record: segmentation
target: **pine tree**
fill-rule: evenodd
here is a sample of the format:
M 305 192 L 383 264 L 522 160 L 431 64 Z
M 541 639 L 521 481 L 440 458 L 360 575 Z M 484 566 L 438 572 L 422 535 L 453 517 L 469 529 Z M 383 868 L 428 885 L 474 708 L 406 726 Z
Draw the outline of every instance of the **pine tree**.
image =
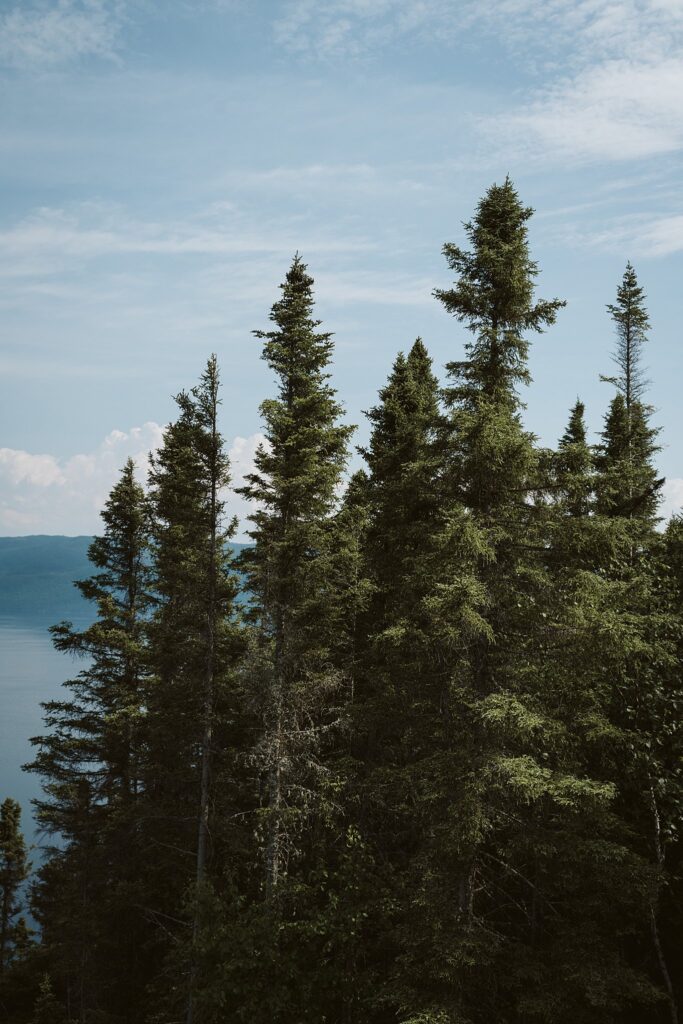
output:
M 626 266 L 621 285 L 617 288 L 617 302 L 606 306 L 615 324 L 617 335 L 617 344 L 613 357 L 619 371 L 617 377 L 602 377 L 605 381 L 613 383 L 624 399 L 629 417 L 635 403 L 639 402 L 649 382 L 645 378 L 645 372 L 642 366 L 642 346 L 647 342 L 647 332 L 650 327 L 649 316 L 644 304 L 646 296 L 642 287 L 638 285 L 637 276 L 630 262 Z
M 95 605 L 98 618 L 82 631 L 66 621 L 51 628 L 55 648 L 87 659 L 87 667 L 65 685 L 72 693 L 68 699 L 44 703 L 46 734 L 33 740 L 39 751 L 27 769 L 42 776 L 45 797 L 36 802 L 38 823 L 56 841 L 40 871 L 33 900 L 45 947 L 50 950 L 59 979 L 66 986 L 71 1017 L 83 1022 L 100 1002 L 106 1003 L 111 1020 L 132 1021 L 144 978 L 141 964 L 130 938 L 135 934 L 140 942 L 145 931 L 139 910 L 140 837 L 138 817 L 142 783 L 142 720 L 144 712 L 145 655 L 144 650 L 145 618 L 149 607 L 148 524 L 143 489 L 135 482 L 133 461 L 128 460 L 101 513 L 105 530 L 90 546 L 89 557 L 98 572 L 77 585 L 83 596 Z
M 562 302 L 533 301 L 536 266 L 529 256 L 526 224 L 532 211 L 522 206 L 509 180 L 487 191 L 466 231 L 473 247 L 470 253 L 448 244 L 443 251 L 458 278 L 453 289 L 436 292 L 448 311 L 464 322 L 475 338 L 466 347 L 466 360 L 449 364 L 447 445 L 444 481 L 453 508 L 464 505 L 471 530 L 480 536 L 476 575 L 484 621 L 461 654 L 453 690 L 459 741 L 450 804 L 442 808 L 450 827 L 441 831 L 438 847 L 420 887 L 422 927 L 414 930 L 410 954 L 414 987 L 403 1005 L 413 1013 L 478 1021 L 493 1019 L 551 1019 L 555 1022 L 608 1020 L 632 994 L 631 979 L 612 955 L 608 924 L 578 938 L 577 928 L 596 901 L 597 882 L 584 883 L 598 870 L 600 849 L 613 849 L 607 824 L 614 787 L 590 771 L 585 745 L 576 743 L 576 716 L 592 703 L 590 688 L 551 659 L 560 655 L 556 638 L 565 627 L 563 620 L 546 622 L 558 612 L 549 563 L 546 460 L 522 425 L 519 386 L 529 382 L 527 333 L 551 325 Z M 606 996 L 596 1008 L 593 992 L 596 956 Z M 578 413 L 565 447 L 582 443 Z M 444 860 L 458 883 L 449 885 Z M 600 870 L 600 885 L 609 878 Z
M 652 409 L 642 401 L 648 383 L 642 365 L 642 347 L 645 343 L 650 325 L 643 288 L 638 285 L 635 271 L 629 262 L 617 292 L 617 302 L 607 306 L 616 328 L 617 344 L 613 358 L 619 371 L 617 376 L 601 378 L 615 385 L 617 393 L 611 402 L 596 460 L 600 471 L 597 512 L 610 517 L 625 517 L 644 524 L 651 523 L 655 516 L 663 480 L 658 479 L 652 460 L 658 449 L 656 442 L 658 431 L 649 425 Z
M 25 842 L 20 828 L 21 806 L 11 798 L 6 798 L 0 806 L 0 976 L 5 973 L 17 953 L 17 948 L 25 927 L 25 920 L 19 916 L 21 909 L 21 888 L 27 877 L 30 867 L 28 862 Z
M 46 974 L 41 982 L 39 994 L 35 1004 L 30 1024 L 68 1024 L 67 1014 L 63 1004 L 58 1001 L 53 992 L 50 976 Z
M 587 439 L 584 404 L 578 398 L 571 411 L 568 425 L 558 445 L 555 468 L 557 486 L 566 514 L 574 519 L 586 516 L 591 511 L 593 454 Z
M 612 591 L 611 614 L 620 643 L 604 648 L 601 654 L 613 681 L 611 720 L 627 736 L 619 786 L 621 814 L 632 835 L 630 847 L 650 868 L 652 881 L 640 923 L 639 954 L 649 965 L 652 979 L 665 990 L 672 1024 L 678 1021 L 677 1001 L 669 965 L 673 957 L 662 938 L 660 924 L 662 897 L 666 898 L 668 886 L 666 851 L 674 825 L 667 815 L 669 791 L 676 789 L 675 747 L 665 739 L 676 719 L 678 660 L 676 651 L 681 628 L 674 602 L 670 603 L 671 576 L 662 565 L 661 545 L 656 530 L 658 506 L 663 480 L 658 477 L 654 461 L 658 431 L 649 424 L 653 409 L 643 401 L 647 384 L 641 364 L 641 350 L 649 324 L 644 294 L 629 263 L 617 293 L 617 304 L 607 306 L 617 331 L 617 348 L 614 358 L 620 373 L 609 380 L 618 389 L 607 412 L 601 441 L 596 450 L 596 511 L 613 537 L 611 558 L 596 565 Z
M 177 959 L 168 962 L 174 975 L 163 996 L 169 1005 L 187 1005 L 186 1020 L 191 1024 L 198 966 L 195 948 L 201 927 L 202 889 L 220 869 L 233 838 L 222 822 L 235 808 L 235 734 L 237 711 L 235 668 L 243 647 L 235 605 L 238 586 L 229 542 L 237 524 L 225 516 L 225 490 L 229 482 L 229 463 L 217 424 L 219 404 L 219 375 L 217 361 L 212 355 L 198 386 L 177 396 L 180 417 L 165 430 L 163 444 L 151 460 L 150 497 L 153 513 L 154 586 L 156 607 L 150 630 L 152 675 L 147 690 L 147 753 L 145 773 L 148 839 L 158 853 L 149 867 L 147 908 L 157 928 L 161 950 L 169 951 L 180 940 L 184 958 L 179 975 Z M 194 936 L 187 942 L 179 922 Z M 166 934 L 177 935 L 169 947 Z
M 443 455 L 440 444 L 439 390 L 425 347 L 419 338 L 406 357 L 399 353 L 377 406 L 368 413 L 372 428 L 369 446 L 363 451 L 369 472 L 363 495 L 367 513 L 363 550 L 370 597 L 362 620 L 363 637 L 352 717 L 357 833 L 353 865 L 359 902 L 351 919 L 363 923 L 357 987 L 366 994 L 364 1006 L 369 1020 L 393 1019 L 413 1003 L 412 985 L 420 985 L 425 966 L 415 946 L 426 947 L 434 939 L 419 896 L 427 878 L 435 889 L 445 882 L 440 858 L 446 833 L 453 821 L 446 821 L 458 779 L 459 709 L 455 684 L 464 647 L 483 625 L 480 613 L 481 592 L 471 569 L 482 549 L 463 509 L 445 502 L 442 485 Z
M 260 833 L 264 905 L 275 968 L 274 983 L 255 997 L 250 1011 L 258 1020 L 283 1012 L 282 1004 L 291 1000 L 305 1020 L 315 982 L 304 970 L 307 942 L 316 938 L 305 922 L 322 898 L 315 883 L 328 819 L 335 813 L 337 781 L 329 770 L 328 753 L 340 724 L 345 701 L 343 665 L 339 663 L 339 556 L 335 527 L 336 493 L 346 461 L 350 427 L 340 424 L 342 409 L 329 382 L 328 367 L 332 354 L 331 334 L 318 331 L 321 322 L 313 318 L 313 281 L 300 257 L 296 256 L 281 287 L 282 294 L 270 313 L 273 330 L 254 332 L 264 342 L 263 357 L 278 379 L 277 397 L 262 402 L 266 441 L 256 452 L 255 468 L 242 492 L 254 503 L 250 535 L 254 547 L 244 552 L 242 563 L 250 596 L 254 639 L 250 667 L 252 701 L 264 725 L 253 755 L 263 786 Z M 299 971 L 295 971 L 287 956 L 299 958 Z M 302 987 L 296 996 L 286 975 Z

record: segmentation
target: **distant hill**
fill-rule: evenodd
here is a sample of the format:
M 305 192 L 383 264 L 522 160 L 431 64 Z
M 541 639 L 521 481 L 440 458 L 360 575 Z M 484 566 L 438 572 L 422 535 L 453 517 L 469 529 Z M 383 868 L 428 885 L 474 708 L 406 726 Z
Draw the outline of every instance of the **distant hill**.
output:
M 37 535 L 24 537 L 0 537 L 0 618 L 44 626 L 66 619 L 81 622 L 92 618 L 92 609 L 72 583 L 92 575 L 93 567 L 86 556 L 92 538 L 87 536 L 68 537 L 64 536 Z M 239 550 L 246 546 L 236 543 L 232 548 Z
M 73 585 L 73 580 L 85 578 L 92 573 L 92 567 L 86 555 L 92 538 L 85 536 L 74 537 L 37 535 L 24 537 L 0 537 L 0 617 L 44 624 L 49 624 L 65 619 L 80 620 L 91 617 L 90 607 Z

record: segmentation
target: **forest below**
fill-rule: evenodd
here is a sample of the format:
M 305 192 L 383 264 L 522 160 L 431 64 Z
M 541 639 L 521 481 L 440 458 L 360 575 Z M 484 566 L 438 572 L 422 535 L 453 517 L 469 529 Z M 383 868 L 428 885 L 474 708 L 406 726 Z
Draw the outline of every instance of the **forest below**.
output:
M 683 718 L 683 517 L 661 529 L 658 443 L 642 354 L 650 327 L 645 293 L 630 262 L 606 307 L 615 338 L 607 407 L 598 444 L 589 444 L 581 401 L 567 412 L 567 428 L 553 449 L 542 447 L 522 423 L 530 338 L 553 324 L 564 301 L 535 298 L 537 267 L 528 250 L 528 209 L 509 180 L 486 190 L 465 230 L 468 250 L 449 243 L 442 249 L 454 282 L 434 296 L 470 332 L 463 356 L 448 363 L 441 388 L 422 340 L 397 357 L 372 410 L 363 469 L 346 478 L 352 432 L 330 378 L 333 341 L 314 314 L 313 281 L 299 255 L 293 259 L 260 340 L 276 389 L 261 405 L 265 439 L 239 492 L 250 504 L 249 545 L 235 551 L 236 522 L 225 512 L 231 470 L 218 424 L 221 379 L 212 355 L 197 385 L 181 393 L 143 487 L 130 460 L 111 491 L 79 590 L 92 609 L 92 623 L 79 629 L 66 618 L 51 628 L 54 646 L 83 660 L 61 699 L 44 703 L 44 728 L 26 770 L 40 776 L 43 795 L 35 807 L 44 855 L 31 869 L 17 802 L 9 795 L 0 808 L 0 1019 L 11 1024 L 676 1024 L 683 987 Z

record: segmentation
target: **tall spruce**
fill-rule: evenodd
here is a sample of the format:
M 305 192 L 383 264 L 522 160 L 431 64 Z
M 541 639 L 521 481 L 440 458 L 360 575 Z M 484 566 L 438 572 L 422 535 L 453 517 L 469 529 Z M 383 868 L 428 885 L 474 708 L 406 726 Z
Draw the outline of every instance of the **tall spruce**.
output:
M 645 291 L 638 283 L 637 276 L 632 265 L 628 262 L 620 285 L 617 290 L 616 303 L 606 305 L 616 327 L 617 342 L 613 357 L 619 371 L 617 376 L 602 378 L 614 385 L 623 396 L 628 414 L 630 414 L 635 403 L 641 400 L 648 383 L 642 363 L 642 346 L 647 342 L 647 333 L 650 327 L 649 315 L 645 306 Z
M 0 806 L 0 976 L 4 974 L 10 966 L 17 953 L 17 945 L 21 946 L 20 938 L 25 925 L 24 919 L 19 916 L 22 908 L 22 887 L 29 873 L 29 866 L 25 841 L 21 829 L 21 808 L 17 801 L 7 797 Z
M 255 635 L 251 664 L 251 698 L 262 719 L 262 732 L 253 754 L 263 787 L 259 844 L 263 861 L 263 899 L 276 967 L 274 975 L 251 1010 L 256 1019 L 268 1019 L 272 1002 L 292 1000 L 302 1019 L 309 1019 L 311 992 L 315 990 L 314 975 L 307 979 L 303 964 L 306 958 L 307 915 L 312 912 L 315 872 L 323 869 L 316 844 L 324 842 L 326 823 L 335 812 L 337 783 L 326 759 L 347 700 L 343 667 L 336 656 L 340 598 L 338 551 L 335 538 L 336 495 L 347 457 L 347 444 L 352 428 L 339 422 L 343 411 L 328 380 L 333 344 L 329 333 L 319 331 L 320 322 L 313 317 L 313 281 L 298 254 L 293 260 L 271 312 L 272 330 L 254 332 L 264 342 L 263 357 L 277 378 L 277 395 L 261 404 L 266 440 L 257 450 L 254 470 L 241 492 L 253 503 L 251 537 L 254 545 L 242 557 Z M 298 973 L 286 957 L 299 956 Z M 282 1004 L 271 1012 L 285 1013 Z
M 608 815 L 614 787 L 589 771 L 583 748 L 575 742 L 576 714 L 590 697 L 554 664 L 553 581 L 548 565 L 545 457 L 522 425 L 519 387 L 529 382 L 527 332 L 539 332 L 554 321 L 561 301 L 533 301 L 536 264 L 530 259 L 526 225 L 533 211 L 522 206 L 510 180 L 489 189 L 465 229 L 473 248 L 468 252 L 449 244 L 443 250 L 457 279 L 453 288 L 435 293 L 449 312 L 462 321 L 474 337 L 466 346 L 466 360 L 449 363 L 450 386 L 446 389 L 448 444 L 445 478 L 452 502 L 461 502 L 484 540 L 476 576 L 483 591 L 486 628 L 473 638 L 461 661 L 458 682 L 461 744 L 450 841 L 451 869 L 459 879 L 457 900 L 430 906 L 435 938 L 444 951 L 437 963 L 453 963 L 450 973 L 425 962 L 421 1011 L 467 1021 L 545 1019 L 561 1022 L 603 1020 L 620 1011 L 622 992 L 610 995 L 599 1008 L 592 1004 L 596 954 L 601 959 L 602 985 L 618 988 L 620 966 L 610 967 L 609 927 L 600 927 L 590 942 L 577 940 L 577 929 L 599 888 L 582 882 L 599 861 L 599 822 Z M 572 864 L 568 872 L 567 851 L 572 850 Z
M 669 741 L 681 690 L 678 684 L 680 620 L 669 589 L 673 585 L 656 529 L 662 481 L 654 465 L 659 430 L 651 426 L 652 408 L 644 401 L 647 384 L 641 362 L 641 349 L 650 325 L 643 292 L 629 263 L 617 293 L 617 302 L 607 306 L 618 337 L 614 358 L 620 373 L 609 380 L 617 388 L 606 415 L 601 441 L 596 450 L 596 510 L 613 539 L 611 558 L 596 565 L 612 592 L 612 618 L 620 644 L 603 646 L 602 659 L 612 678 L 611 720 L 626 736 L 619 788 L 621 814 L 632 837 L 630 848 L 651 870 L 651 884 L 640 919 L 637 950 L 650 969 L 650 977 L 664 992 L 672 1024 L 678 1022 L 678 1002 L 670 965 L 676 957 L 661 930 L 662 907 L 670 891 L 667 851 L 676 828 L 677 811 L 668 796 L 677 789 L 676 744 Z M 670 908 L 664 907 L 664 917 L 670 916 Z
M 418 994 L 427 969 L 425 952 L 431 943 L 430 959 L 440 960 L 442 951 L 432 929 L 431 900 L 442 899 L 452 883 L 444 865 L 453 849 L 446 850 L 453 825 L 451 807 L 460 782 L 458 751 L 460 742 L 458 679 L 463 652 L 484 625 L 480 612 L 482 592 L 472 571 L 483 548 L 462 507 L 444 501 L 438 385 L 424 344 L 418 338 L 407 356 L 399 353 L 378 404 L 368 414 L 372 427 L 369 446 L 363 451 L 369 472 L 364 495 L 367 511 L 364 557 L 370 595 L 362 621 L 365 634 L 353 712 L 357 795 L 358 853 L 362 841 L 364 858 L 355 857 L 359 900 L 354 920 L 363 922 L 363 984 L 366 1019 L 381 1021 L 425 1007 Z
M 153 514 L 153 545 L 155 609 L 150 629 L 152 673 L 147 690 L 147 761 L 145 765 L 147 836 L 156 853 L 149 865 L 148 912 L 156 927 L 161 952 L 169 956 L 164 991 L 155 995 L 167 1012 L 184 1004 L 187 1024 L 193 1021 L 198 962 L 197 940 L 202 924 L 202 890 L 219 872 L 233 838 L 223 822 L 235 808 L 235 731 L 238 714 L 234 671 L 243 647 L 235 603 L 238 589 L 230 540 L 237 524 L 225 516 L 225 489 L 229 482 L 229 462 L 217 424 L 219 405 L 219 374 L 216 356 L 211 357 L 197 387 L 176 396 L 180 417 L 166 428 L 162 445 L 151 461 L 150 498 Z M 176 945 L 181 949 L 179 968 Z
M 643 289 L 638 283 L 635 271 L 629 262 L 617 291 L 617 303 L 606 306 L 615 326 L 617 343 L 613 358 L 618 370 L 617 376 L 601 378 L 613 384 L 617 392 L 610 405 L 598 453 L 599 478 L 597 512 L 610 517 L 624 517 L 634 520 L 634 525 L 652 523 L 656 513 L 663 480 L 658 478 L 652 459 L 658 450 L 656 439 L 658 431 L 649 424 L 652 410 L 643 400 L 648 383 L 642 363 L 642 348 L 646 341 L 650 323 Z
M 128 460 L 102 511 L 104 531 L 88 548 L 96 573 L 76 586 L 95 609 L 96 621 L 82 630 L 67 621 L 51 628 L 55 649 L 81 657 L 87 664 L 75 679 L 65 683 L 70 697 L 44 703 L 46 734 L 32 740 L 39 750 L 27 770 L 40 774 L 45 796 L 35 803 L 38 825 L 55 840 L 39 873 L 33 896 L 34 911 L 42 928 L 42 940 L 54 965 L 55 981 L 73 1020 L 83 1023 L 98 1011 L 106 1021 L 131 1022 L 137 1017 L 145 971 L 130 936 L 143 943 L 144 927 L 139 909 L 141 895 L 139 881 L 143 852 L 140 838 L 139 811 L 142 783 L 142 719 L 144 715 L 145 656 L 144 652 L 145 620 L 149 606 L 148 521 L 144 493 L 135 479 L 133 461 Z

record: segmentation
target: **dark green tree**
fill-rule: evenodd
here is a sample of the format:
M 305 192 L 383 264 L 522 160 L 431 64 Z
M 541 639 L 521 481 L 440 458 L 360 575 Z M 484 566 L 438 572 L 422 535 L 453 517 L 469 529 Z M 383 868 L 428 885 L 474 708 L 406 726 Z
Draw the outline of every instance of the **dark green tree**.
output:
M 641 351 L 650 324 L 643 292 L 629 263 L 617 293 L 617 304 L 608 306 L 618 337 L 614 358 L 620 373 L 609 381 L 617 387 L 606 416 L 601 441 L 596 450 L 596 512 L 613 539 L 611 556 L 595 563 L 604 581 L 612 588 L 611 616 L 619 643 L 603 647 L 602 657 L 613 682 L 611 720 L 626 736 L 619 783 L 621 816 L 631 833 L 630 847 L 651 869 L 651 886 L 640 920 L 640 942 L 636 947 L 656 984 L 664 990 L 672 1023 L 678 1020 L 677 1000 L 670 965 L 675 958 L 659 923 L 671 915 L 671 908 L 666 905 L 671 889 L 666 855 L 680 814 L 669 795 L 677 791 L 676 719 L 680 690 L 678 682 L 680 622 L 675 599 L 675 576 L 668 571 L 656 525 L 662 484 L 654 462 L 659 431 L 650 424 L 652 409 L 644 400 L 647 383 L 641 363 Z
M 337 492 L 347 457 L 347 444 L 352 428 L 339 422 L 343 411 L 328 380 L 333 341 L 313 315 L 313 281 L 300 257 L 296 256 L 281 287 L 283 293 L 271 310 L 272 330 L 255 332 L 264 343 L 263 357 L 277 378 L 277 395 L 261 404 L 266 440 L 256 453 L 255 468 L 242 492 L 254 503 L 250 535 L 254 546 L 243 553 L 242 564 L 250 597 L 254 638 L 249 668 L 252 705 L 263 723 L 253 756 L 262 784 L 259 835 L 264 905 L 276 968 L 272 981 L 251 1006 L 252 1019 L 269 1020 L 291 999 L 301 1020 L 309 1018 L 316 979 L 302 965 L 319 954 L 306 952 L 316 940 L 310 921 L 324 897 L 324 865 L 320 863 L 329 821 L 337 814 L 339 781 L 330 769 L 329 755 L 341 726 L 349 691 L 337 633 L 342 593 L 340 555 L 336 526 Z M 296 971 L 289 957 L 299 961 Z
M 559 443 L 555 461 L 556 486 L 565 514 L 575 519 L 587 516 L 591 510 L 593 486 L 592 472 L 593 468 L 593 455 L 591 447 L 588 442 L 585 421 L 585 406 L 578 398 L 571 412 L 567 427 Z
M 68 1024 L 68 1017 L 63 1004 L 58 1001 L 54 994 L 50 977 L 46 973 L 42 980 L 30 1024 Z
M 149 607 L 148 522 L 144 493 L 134 478 L 134 462 L 128 460 L 103 509 L 104 533 L 92 542 L 88 555 L 97 572 L 76 586 L 96 608 L 95 622 L 81 630 L 66 621 L 52 628 L 54 647 L 85 659 L 86 666 L 75 679 L 66 683 L 70 697 L 44 703 L 46 734 L 31 740 L 39 750 L 27 769 L 42 776 L 44 797 L 36 802 L 38 824 L 55 840 L 39 873 L 32 900 L 42 931 L 42 940 L 53 961 L 56 980 L 66 992 L 70 1015 L 79 1022 L 106 1005 L 107 1020 L 133 1021 L 145 978 L 142 964 L 130 937 L 135 935 L 140 943 L 145 930 L 140 912 L 139 876 L 142 859 L 139 823 L 143 754 L 142 731 L 145 678 L 145 622 Z
M 415 946 L 433 940 L 420 895 L 426 879 L 436 888 L 444 882 L 444 841 L 453 823 L 449 813 L 458 783 L 459 710 L 456 682 L 464 649 L 484 624 L 481 615 L 481 590 L 472 572 L 482 548 L 463 508 L 444 500 L 439 389 L 425 347 L 418 338 L 408 355 L 399 354 L 377 406 L 368 413 L 372 428 L 369 445 L 363 452 L 369 471 L 364 490 L 366 517 L 363 551 L 369 596 L 364 614 L 360 666 L 352 713 L 355 792 L 354 812 L 358 830 L 354 868 L 359 901 L 353 920 L 363 922 L 360 987 L 366 994 L 363 1020 L 391 1020 L 415 1003 L 412 991 L 425 967 Z
M 601 378 L 613 384 L 617 392 L 609 407 L 601 442 L 597 450 L 597 466 L 599 470 L 597 512 L 610 517 L 625 517 L 633 520 L 635 530 L 639 522 L 647 527 L 655 518 L 663 480 L 658 477 L 652 460 L 659 448 L 655 442 L 659 431 L 650 425 L 651 407 L 644 403 L 643 397 L 648 384 L 642 364 L 642 347 L 645 343 L 650 325 L 643 288 L 639 286 L 634 269 L 629 262 L 617 292 L 617 302 L 606 306 L 616 327 L 617 343 L 613 358 L 618 370 L 617 376 Z
M 193 1021 L 193 992 L 199 967 L 194 949 L 201 926 L 202 890 L 220 870 L 233 840 L 226 821 L 235 810 L 236 789 L 235 766 L 237 707 L 235 668 L 242 651 L 242 636 L 235 605 L 239 582 L 232 566 L 230 539 L 237 525 L 225 515 L 225 490 L 229 483 L 229 463 L 217 423 L 220 402 L 218 362 L 212 355 L 198 386 L 177 396 L 180 417 L 165 430 L 163 444 L 151 460 L 150 497 L 152 507 L 155 610 L 150 629 L 150 662 L 153 672 L 147 688 L 147 754 L 145 768 L 147 835 L 155 854 L 148 866 L 148 911 L 157 928 L 160 950 L 167 954 L 181 944 L 181 963 L 171 957 L 164 983 L 163 1005 L 186 1005 L 186 1022 Z
M 18 952 L 17 946 L 21 947 L 21 937 L 26 928 L 24 919 L 20 917 L 22 902 L 22 887 L 28 875 L 30 867 L 28 862 L 26 846 L 21 829 L 21 808 L 17 801 L 7 797 L 0 806 L 0 976 L 8 969 Z
M 613 357 L 619 371 L 616 377 L 602 377 L 605 381 L 613 383 L 624 399 L 629 416 L 635 403 L 640 401 L 648 383 L 642 363 L 642 346 L 647 342 L 647 333 L 650 327 L 649 315 L 645 306 L 645 291 L 638 283 L 636 273 L 630 262 L 628 262 L 620 285 L 617 290 L 616 304 L 608 304 L 607 308 L 614 322 L 617 336 L 617 342 Z
M 444 490 L 453 508 L 464 506 L 469 527 L 479 538 L 475 578 L 480 591 L 481 624 L 462 651 L 452 685 L 452 713 L 457 725 L 450 803 L 444 804 L 436 849 L 419 887 L 420 905 L 402 962 L 412 983 L 403 1000 L 406 1019 L 483 1021 L 492 1019 L 596 1022 L 615 1018 L 638 986 L 619 957 L 620 938 L 612 935 L 616 915 L 606 913 L 617 886 L 610 884 L 602 909 L 606 919 L 591 934 L 578 932 L 610 876 L 599 868 L 601 851 L 616 851 L 609 818 L 615 788 L 592 769 L 577 719 L 594 701 L 586 679 L 574 680 L 555 637 L 570 628 L 555 595 L 548 540 L 548 460 L 522 426 L 519 387 L 529 382 L 527 333 L 551 325 L 562 302 L 533 301 L 536 267 L 529 255 L 526 225 L 532 211 L 522 206 L 510 181 L 487 191 L 466 231 L 473 247 L 469 253 L 450 245 L 443 250 L 458 279 L 452 289 L 436 292 L 448 311 L 464 322 L 475 338 L 466 345 L 466 360 L 449 363 Z M 565 449 L 581 443 L 580 415 L 576 415 Z M 574 466 L 574 481 L 585 502 L 587 490 Z M 603 995 L 595 1000 L 596 961 Z

